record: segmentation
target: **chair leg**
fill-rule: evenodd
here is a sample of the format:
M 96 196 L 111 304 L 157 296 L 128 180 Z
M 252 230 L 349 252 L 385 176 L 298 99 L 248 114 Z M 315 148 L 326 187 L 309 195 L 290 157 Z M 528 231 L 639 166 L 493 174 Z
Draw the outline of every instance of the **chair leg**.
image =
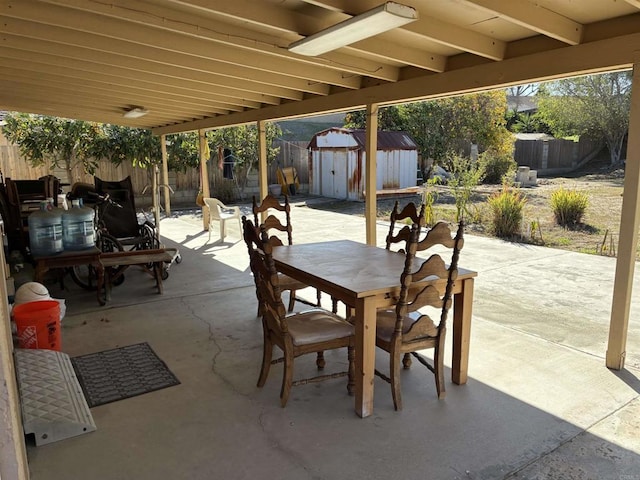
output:
M 411 354 L 409 353 L 405 353 L 403 357 L 402 363 L 404 369 L 410 369 L 410 367 L 412 363 Z
M 321 290 L 317 289 L 317 302 L 316 306 L 319 307 L 321 307 L 321 298 L 322 294 Z
M 212 222 L 209 223 L 208 234 L 208 238 L 207 243 L 211 241 L 212 226 L 213 228 Z
M 219 223 L 220 223 L 220 238 L 223 243 L 226 236 L 226 225 L 225 220 L 221 219 Z
M 295 304 L 295 298 L 296 290 L 290 290 L 290 294 L 288 308 L 288 312 L 292 312 L 294 310 Z
M 257 384 L 258 387 L 263 387 L 265 383 L 269 373 L 273 351 L 273 345 L 267 331 L 264 335 L 263 353 L 263 357 L 261 369 L 259 377 Z
M 434 353 L 434 362 L 435 378 L 437 394 L 439 399 L 444 399 L 446 396 L 444 376 L 443 359 L 443 355 L 444 349 L 443 340 L 436 345 Z
M 322 351 L 318 352 L 317 351 L 317 356 L 316 363 L 318 370 L 323 370 L 326 364 L 324 357 L 324 352 Z
M 348 346 L 348 361 L 349 365 L 348 370 L 348 380 L 347 389 L 350 396 L 354 396 L 355 380 L 355 346 Z
M 390 376 L 393 401 L 395 410 L 402 410 L 402 401 L 400 389 L 400 368 L 401 362 L 398 354 L 394 353 L 390 353 Z
M 281 403 L 281 407 L 285 407 L 287 403 L 292 385 L 293 377 L 293 366 L 294 358 L 292 352 L 288 351 L 284 353 L 284 363 L 283 380 L 282 384 L 280 397 Z
M 337 313 L 338 301 L 336 298 L 332 297 L 331 296 L 332 308 L 332 313 Z

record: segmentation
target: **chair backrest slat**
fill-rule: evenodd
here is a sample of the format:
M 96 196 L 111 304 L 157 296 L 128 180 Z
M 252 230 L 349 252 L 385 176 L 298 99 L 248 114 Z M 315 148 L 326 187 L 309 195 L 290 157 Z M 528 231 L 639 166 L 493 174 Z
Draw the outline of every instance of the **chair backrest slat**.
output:
M 262 223 L 271 237 L 278 238 L 278 245 L 282 245 L 285 243 L 276 235 L 271 235 L 270 231 L 275 230 L 282 232 L 286 232 L 288 245 L 293 245 L 292 234 L 292 228 L 290 214 L 290 205 L 286 195 L 284 204 L 280 204 L 277 198 L 271 195 L 267 195 L 258 206 L 256 196 L 253 197 L 253 205 L 252 209 L 254 217 L 254 225 L 260 225 L 259 214 L 266 213 L 271 209 L 280 212 L 284 215 L 284 222 L 277 216 L 271 213 Z
M 244 215 L 242 219 L 243 227 L 243 236 L 249 252 L 250 260 L 250 265 L 256 285 L 256 292 L 259 300 L 263 306 L 263 320 L 269 328 L 279 331 L 285 335 L 288 331 L 286 320 L 286 310 L 282 301 L 278 275 L 272 255 L 273 246 L 267 235 L 266 230 L 262 227 L 258 228 Z
M 420 223 L 424 216 L 424 210 L 425 206 L 421 205 L 420 210 L 412 201 L 399 210 L 399 201 L 396 201 L 390 217 L 390 227 L 386 239 L 386 244 L 385 249 L 392 250 L 393 245 L 399 245 L 398 252 L 405 253 L 411 230 L 411 225 Z M 396 223 L 408 220 L 409 224 L 402 227 L 397 234 L 395 233 Z
M 457 267 L 460 249 L 463 245 L 463 221 L 459 223 L 456 235 L 452 237 L 450 228 L 446 223 L 440 222 L 429 231 L 426 238 L 422 242 L 418 241 L 419 233 L 423 225 L 424 221 L 421 217 L 418 222 L 412 225 L 409 238 L 404 269 L 401 276 L 401 288 L 396 310 L 396 323 L 394 331 L 396 338 L 402 342 L 407 342 L 426 337 L 434 337 L 445 331 L 448 312 L 451 308 L 453 285 L 457 277 Z M 419 249 L 419 244 L 427 240 L 430 246 L 438 244 L 451 249 L 451 262 L 447 268 L 441 255 L 433 254 L 427 259 L 420 262 L 416 269 L 416 253 Z M 403 332 L 404 320 L 408 313 L 417 311 L 426 307 L 439 313 L 440 318 L 437 325 L 429 314 L 422 314 L 412 325 L 408 331 Z M 426 280 L 434 280 L 432 282 L 420 285 Z M 441 283 L 446 282 L 443 290 Z

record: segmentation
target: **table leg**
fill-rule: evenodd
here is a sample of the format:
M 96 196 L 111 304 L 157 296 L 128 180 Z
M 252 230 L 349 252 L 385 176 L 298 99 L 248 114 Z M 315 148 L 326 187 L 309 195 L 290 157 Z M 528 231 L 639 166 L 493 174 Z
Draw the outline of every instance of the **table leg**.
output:
M 43 283 L 44 278 L 45 274 L 48 270 L 48 267 L 41 261 L 36 261 L 36 265 L 34 277 L 34 280 L 39 283 Z
M 356 312 L 355 332 L 356 378 L 355 409 L 357 414 L 361 417 L 367 417 L 373 413 L 374 379 L 375 357 L 376 308 L 375 297 L 366 297 L 357 300 L 355 308 Z
M 98 278 L 97 281 L 97 300 L 100 306 L 105 305 L 106 301 L 106 291 L 103 299 L 102 294 L 104 283 L 104 267 L 99 261 L 95 266 Z
M 453 327 L 453 347 L 452 370 L 452 382 L 458 384 L 465 384 L 467 381 L 471 325 L 474 282 L 473 277 L 462 281 L 462 291 L 454 296 Z

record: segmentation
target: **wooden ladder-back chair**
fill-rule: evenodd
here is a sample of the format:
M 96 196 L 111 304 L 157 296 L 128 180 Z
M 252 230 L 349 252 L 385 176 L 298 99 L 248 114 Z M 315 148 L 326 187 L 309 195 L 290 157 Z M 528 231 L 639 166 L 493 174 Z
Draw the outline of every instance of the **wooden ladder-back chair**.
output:
M 457 277 L 457 269 L 459 254 L 463 244 L 463 222 L 459 223 L 456 235 L 452 239 L 450 227 L 444 222 L 439 222 L 429 231 L 423 240 L 419 242 L 419 233 L 425 221 L 421 219 L 411 226 L 404 269 L 400 278 L 401 287 L 395 310 L 378 310 L 377 317 L 376 345 L 390 354 L 390 378 L 376 370 L 376 374 L 390 383 L 395 409 L 402 410 L 402 403 L 400 385 L 400 366 L 402 356 L 409 353 L 415 357 L 435 375 L 437 393 L 440 399 L 445 397 L 443 362 L 447 317 L 451 306 L 453 285 Z M 426 260 L 416 258 L 416 253 L 421 242 L 430 246 L 441 245 L 452 250 L 451 262 L 448 268 L 440 254 L 433 254 Z M 434 359 L 432 363 L 416 352 L 425 349 L 434 349 Z M 425 284 L 424 282 L 429 276 L 435 279 Z
M 424 204 L 419 211 L 413 201 L 404 206 L 402 210 L 399 210 L 399 202 L 396 201 L 390 217 L 390 225 L 389 232 L 386 238 L 386 249 L 391 250 L 397 248 L 399 253 L 405 253 L 406 244 L 409 239 L 411 226 L 420 222 L 420 216 L 424 214 Z M 403 226 L 398 233 L 395 233 L 396 223 L 409 220 L 410 223 Z M 398 244 L 400 245 L 398 249 Z
M 262 228 L 260 236 L 251 221 L 245 218 L 245 232 L 250 248 L 250 265 L 257 282 L 260 297 L 263 304 L 263 314 L 262 318 L 264 341 L 263 359 L 257 386 L 263 387 L 269 374 L 271 364 L 285 362 L 280 396 L 281 406 L 285 407 L 289 397 L 291 387 L 346 375 L 348 376 L 347 390 L 351 396 L 355 383 L 354 348 L 355 344 L 354 327 L 344 319 L 324 309 L 314 308 L 298 313 L 286 314 L 282 301 L 278 275 L 272 256 L 272 245 L 264 228 Z M 293 380 L 294 362 L 295 358 L 308 353 L 321 353 L 322 351 L 347 347 L 348 371 L 322 375 L 306 379 Z M 284 358 L 272 361 L 274 345 L 282 350 Z
M 255 196 L 253 196 L 253 205 L 252 210 L 254 217 L 254 226 L 264 226 L 273 245 L 284 245 L 285 243 L 278 235 L 278 231 L 282 237 L 286 233 L 286 245 L 293 245 L 292 228 L 290 213 L 290 206 L 288 197 L 285 197 L 284 204 L 281 204 L 277 198 L 271 195 L 267 195 L 258 206 L 258 204 Z M 280 274 L 279 278 L 281 290 L 285 290 L 290 292 L 288 308 L 289 312 L 293 311 L 296 300 L 311 306 L 320 306 L 321 300 L 321 292 L 317 290 L 317 303 L 314 305 L 302 299 L 296 297 L 296 291 L 308 287 L 308 285 L 293 279 L 285 275 Z M 269 213 L 270 208 L 280 213 L 280 217 Z M 259 217 L 264 214 L 269 214 L 262 223 Z M 283 222 L 281 217 L 285 217 Z

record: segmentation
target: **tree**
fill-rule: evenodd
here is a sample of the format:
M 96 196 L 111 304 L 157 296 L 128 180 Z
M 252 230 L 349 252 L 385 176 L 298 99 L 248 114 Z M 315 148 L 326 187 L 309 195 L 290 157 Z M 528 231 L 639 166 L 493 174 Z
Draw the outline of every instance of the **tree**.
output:
M 604 142 L 610 153 L 610 165 L 615 166 L 621 164 L 623 142 L 628 130 L 632 79 L 630 72 L 614 72 L 605 74 L 586 76 L 552 82 L 541 87 L 538 96 L 539 114 L 550 127 L 555 136 L 560 137 L 576 135 L 580 136 L 584 135 Z
M 32 166 L 40 166 L 49 163 L 56 168 L 65 168 L 69 181 L 73 181 L 73 170 L 75 166 L 80 165 L 84 171 L 93 174 L 98 164 L 97 159 L 101 157 L 99 151 L 101 147 L 99 140 L 102 135 L 102 129 L 100 124 L 39 115 L 9 113 L 5 117 L 5 124 L 3 128 L 3 133 L 9 141 L 18 145 L 22 156 L 28 160 Z
M 252 170 L 258 167 L 259 152 L 258 151 L 258 128 L 254 125 L 245 125 L 235 127 L 225 128 L 207 132 L 207 139 L 211 150 L 217 157 L 218 147 L 225 148 L 231 150 L 234 163 L 234 172 L 238 181 L 239 187 L 243 191 L 247 181 L 248 176 Z M 273 147 L 273 141 L 282 135 L 282 130 L 276 123 L 266 123 L 267 162 L 273 161 L 279 152 L 279 147 Z
M 381 107 L 378 112 L 378 126 L 379 130 L 388 131 L 402 131 L 404 128 L 404 119 L 402 113 L 402 109 L 396 106 Z M 366 110 L 360 110 L 347 113 L 344 122 L 344 127 L 352 129 L 362 129 L 366 128 Z
M 481 150 L 493 149 L 497 152 L 510 152 L 513 144 L 510 133 L 506 130 L 506 95 L 504 91 L 493 91 L 389 107 L 379 110 L 379 129 L 400 130 L 408 132 L 417 143 L 420 155 L 424 159 L 432 158 L 438 164 L 447 164 L 467 143 L 478 143 Z M 366 124 L 365 112 L 350 112 L 346 118 L 349 122 L 345 126 L 352 128 L 364 128 Z
M 6 123 L 3 127 L 3 133 L 10 142 L 18 145 L 22 156 L 33 166 L 49 165 L 59 168 L 64 168 L 69 182 L 74 183 L 73 172 L 76 166 L 80 166 L 83 171 L 93 175 L 97 169 L 99 160 L 105 158 L 118 165 L 123 162 L 144 168 L 161 162 L 161 154 L 160 139 L 149 130 L 65 119 L 54 117 L 10 112 L 5 117 Z M 167 136 L 168 165 L 173 170 L 180 171 L 199 166 L 197 135 L 189 132 Z
M 100 148 L 99 153 L 101 158 L 107 158 L 114 164 L 118 165 L 124 162 L 130 163 L 134 166 L 144 168 L 161 163 L 162 159 L 161 148 L 159 137 L 152 134 L 150 130 L 125 127 L 116 125 L 107 124 L 103 126 L 103 136 L 99 142 Z

